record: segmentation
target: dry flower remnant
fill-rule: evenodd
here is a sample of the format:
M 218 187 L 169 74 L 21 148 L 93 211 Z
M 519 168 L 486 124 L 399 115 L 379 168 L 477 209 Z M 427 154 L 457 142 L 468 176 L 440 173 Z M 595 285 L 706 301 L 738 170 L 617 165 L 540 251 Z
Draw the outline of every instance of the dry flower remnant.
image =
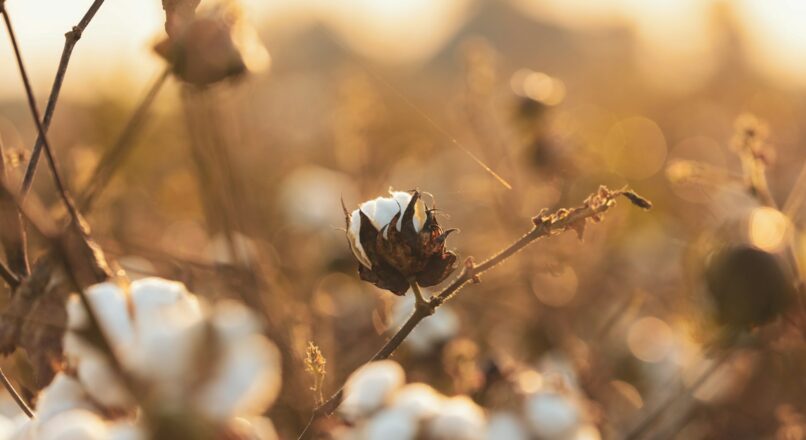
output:
M 310 389 L 314 392 L 316 405 L 320 404 L 324 401 L 323 390 L 323 385 L 326 374 L 326 359 L 322 354 L 320 349 L 316 344 L 309 340 L 306 350 L 304 362 L 305 366 L 305 371 L 309 373 L 313 379 L 313 384 Z
M 344 209 L 347 226 L 347 236 L 350 247 L 359 263 L 359 274 L 361 279 L 401 296 L 414 284 L 425 287 L 433 286 L 443 281 L 455 270 L 456 255 L 445 249 L 447 236 L 456 229 L 443 230 L 438 223 L 434 209 L 429 209 L 422 200 L 420 192 L 414 191 L 410 193 L 397 191 L 387 198 L 381 197 L 365 202 L 350 214 Z

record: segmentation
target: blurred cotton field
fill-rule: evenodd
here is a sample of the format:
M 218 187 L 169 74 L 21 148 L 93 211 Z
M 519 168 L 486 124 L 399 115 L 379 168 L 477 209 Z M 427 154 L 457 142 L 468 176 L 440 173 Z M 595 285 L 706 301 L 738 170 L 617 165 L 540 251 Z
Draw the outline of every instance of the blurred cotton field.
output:
M 0 263 L 0 439 L 137 439 L 530 440 L 806 438 L 806 236 L 803 229 L 806 192 L 806 136 L 800 116 L 806 111 L 806 3 L 794 0 L 615 0 L 588 2 L 573 0 L 119 0 L 0 0 Z

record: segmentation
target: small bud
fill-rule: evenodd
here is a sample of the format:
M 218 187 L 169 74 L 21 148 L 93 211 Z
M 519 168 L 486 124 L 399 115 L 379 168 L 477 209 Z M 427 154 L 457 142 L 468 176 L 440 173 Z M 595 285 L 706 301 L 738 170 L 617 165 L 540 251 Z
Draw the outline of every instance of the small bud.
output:
M 362 279 L 399 295 L 404 295 L 409 288 L 409 280 L 413 279 L 421 286 L 426 287 L 435 285 L 443 281 L 455 268 L 456 254 L 445 250 L 445 244 L 448 234 L 453 230 L 443 231 L 437 221 L 433 210 L 427 208 L 417 191 L 410 192 L 392 192 L 389 198 L 380 197 L 363 203 L 359 208 L 348 214 L 345 208 L 348 242 L 359 264 L 359 274 Z
M 652 203 L 648 200 L 631 190 L 623 191 L 622 195 L 628 199 L 632 204 L 643 209 L 648 210 L 652 208 Z

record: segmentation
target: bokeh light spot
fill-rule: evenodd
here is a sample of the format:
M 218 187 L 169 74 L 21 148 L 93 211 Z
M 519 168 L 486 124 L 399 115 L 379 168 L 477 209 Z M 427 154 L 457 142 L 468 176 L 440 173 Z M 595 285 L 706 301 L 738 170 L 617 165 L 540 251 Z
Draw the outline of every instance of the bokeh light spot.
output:
M 627 339 L 628 346 L 632 354 L 637 358 L 643 361 L 654 363 L 664 360 L 671 350 L 673 345 L 673 334 L 668 324 L 658 318 L 652 317 L 644 317 L 634 322 L 629 329 Z
M 768 207 L 760 207 L 753 210 L 750 216 L 749 227 L 749 238 L 752 244 L 758 248 L 767 252 L 775 252 L 781 249 L 786 241 L 787 233 L 789 229 L 789 221 L 785 215 L 776 209 Z
M 611 127 L 605 139 L 605 154 L 612 169 L 619 174 L 630 179 L 643 179 L 651 177 L 661 169 L 665 161 L 667 152 L 667 145 L 665 137 L 659 126 L 653 121 L 644 117 L 632 117 L 620 121 Z

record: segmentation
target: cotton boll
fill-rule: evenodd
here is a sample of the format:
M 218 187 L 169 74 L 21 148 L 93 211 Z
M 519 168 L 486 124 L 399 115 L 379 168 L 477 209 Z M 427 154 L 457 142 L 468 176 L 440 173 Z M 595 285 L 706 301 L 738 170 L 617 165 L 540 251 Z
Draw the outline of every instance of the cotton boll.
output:
M 154 277 L 133 281 L 130 286 L 131 300 L 135 307 L 136 313 L 141 314 L 146 314 L 156 310 L 160 310 L 166 306 L 171 305 L 182 311 L 192 315 L 200 315 L 201 311 L 198 301 L 195 296 L 188 292 L 184 284 L 177 282 Z
M 484 439 L 485 433 L 485 416 L 483 410 L 467 396 L 457 396 L 446 400 L 439 412 L 430 422 L 428 427 L 430 435 L 435 439 L 440 440 L 469 440 Z
M 487 427 L 486 440 L 497 440 L 501 439 L 514 440 L 528 440 L 529 436 L 526 431 L 521 422 L 517 417 L 512 414 L 503 412 L 492 415 Z
M 350 245 L 359 262 L 368 268 L 372 266 L 359 240 L 361 220 L 360 212 L 364 213 L 378 230 L 388 225 L 394 216 L 400 213 L 401 215 L 395 226 L 399 232 L 402 227 L 402 214 L 410 203 L 412 196 L 410 192 L 390 192 L 391 197 L 380 197 L 363 203 L 351 213 L 347 234 Z M 413 222 L 416 233 L 421 230 L 426 220 L 425 207 L 423 200 L 418 200 L 415 206 Z
M 77 367 L 77 376 L 87 394 L 100 404 L 110 408 L 125 408 L 133 404 L 133 400 L 106 358 L 101 354 L 93 354 L 95 355 L 82 357 Z
M 394 361 L 384 360 L 367 364 L 361 367 L 352 374 L 345 383 L 344 399 L 339 411 L 348 419 L 353 420 L 365 416 L 381 407 L 389 398 L 405 381 L 405 374 L 401 366 Z
M 437 309 L 433 315 L 419 324 L 403 342 L 417 354 L 425 354 L 431 351 L 438 345 L 454 337 L 459 329 L 459 319 L 455 312 L 446 304 Z M 414 310 L 415 296 L 407 291 L 406 295 L 397 299 L 393 311 L 393 327 L 397 328 L 405 322 Z
M 50 385 L 43 390 L 39 396 L 36 407 L 36 420 L 43 423 L 58 414 L 68 410 L 77 408 L 92 409 L 93 407 L 89 402 L 85 393 L 80 383 L 71 377 L 63 373 L 58 373 L 54 378 Z
M 146 440 L 149 438 L 144 428 L 138 425 L 133 424 L 129 422 L 120 422 L 107 425 L 107 435 L 106 440 Z
M 189 312 L 177 304 L 170 304 L 143 314 L 139 309 L 136 317 L 137 337 L 137 345 L 130 353 L 130 368 L 140 377 L 160 385 L 160 393 L 168 397 L 175 397 L 182 391 L 184 379 L 195 360 L 196 355 L 204 345 L 204 325 L 202 316 L 194 312 Z
M 126 293 L 117 285 L 111 282 L 105 282 L 88 287 L 85 293 L 95 315 L 98 319 L 105 336 L 115 344 L 126 345 L 132 340 L 133 332 Z M 68 328 L 74 330 L 85 329 L 89 326 L 89 322 L 84 305 L 79 296 L 75 293 L 68 302 Z
M 217 333 L 222 339 L 226 343 L 230 341 L 236 341 L 252 334 L 261 332 L 261 326 L 255 316 L 247 307 L 240 303 L 233 300 L 224 300 L 215 304 L 212 314 L 210 318 Z
M 14 420 L 4 416 L 0 415 L 0 440 L 4 440 L 11 439 L 17 430 L 17 425 Z
M 415 440 L 418 429 L 418 420 L 414 415 L 407 411 L 399 409 L 385 409 L 374 416 L 368 421 L 363 431 L 365 440 Z
M 443 401 L 444 397 L 427 384 L 421 383 L 412 383 L 404 386 L 397 391 L 394 395 L 390 407 L 407 412 L 419 419 L 424 419 L 432 416 L 437 413 Z
M 226 418 L 236 414 L 242 415 L 259 414 L 266 410 L 276 398 L 280 388 L 280 362 L 278 349 L 263 336 L 256 334 L 224 347 L 223 357 L 216 367 L 216 371 L 201 391 L 198 403 L 203 411 L 212 417 Z
M 581 418 L 580 409 L 576 403 L 570 397 L 551 392 L 541 392 L 528 397 L 525 403 L 525 416 L 533 433 L 541 438 L 552 439 L 564 438 L 571 435 L 577 428 Z
M 37 438 L 40 440 L 107 440 L 107 431 L 105 422 L 99 416 L 92 412 L 81 409 L 76 409 L 61 413 L 44 423 L 40 425 Z

